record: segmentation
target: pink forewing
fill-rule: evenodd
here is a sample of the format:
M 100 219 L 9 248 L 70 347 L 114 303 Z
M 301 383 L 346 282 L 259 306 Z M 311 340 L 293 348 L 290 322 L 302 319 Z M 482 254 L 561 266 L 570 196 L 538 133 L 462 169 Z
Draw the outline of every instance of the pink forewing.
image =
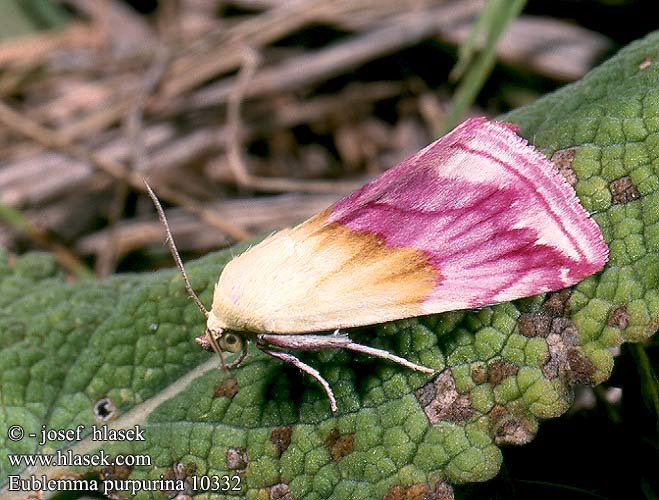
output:
M 430 313 L 502 302 L 570 286 L 599 270 L 606 263 L 608 251 L 598 227 L 579 203 L 572 188 L 543 155 L 516 134 L 517 125 L 476 118 L 467 121 L 445 136 L 332 206 L 328 221 L 344 225 L 352 230 L 380 235 L 388 247 L 413 248 L 424 253 L 438 272 L 437 284 L 424 303 L 424 309 Z

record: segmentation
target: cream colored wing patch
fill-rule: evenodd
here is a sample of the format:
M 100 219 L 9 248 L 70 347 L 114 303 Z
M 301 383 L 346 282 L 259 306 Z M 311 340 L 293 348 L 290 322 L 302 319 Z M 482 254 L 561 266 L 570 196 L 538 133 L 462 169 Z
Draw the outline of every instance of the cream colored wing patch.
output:
M 216 286 L 209 326 L 241 331 L 280 333 L 302 333 L 365 325 L 424 314 L 421 304 L 440 280 L 438 272 L 428 261 L 423 253 L 411 248 L 388 248 L 381 237 L 373 233 L 353 231 L 337 223 L 327 223 L 328 209 L 295 228 L 278 232 L 234 259 L 225 267 Z

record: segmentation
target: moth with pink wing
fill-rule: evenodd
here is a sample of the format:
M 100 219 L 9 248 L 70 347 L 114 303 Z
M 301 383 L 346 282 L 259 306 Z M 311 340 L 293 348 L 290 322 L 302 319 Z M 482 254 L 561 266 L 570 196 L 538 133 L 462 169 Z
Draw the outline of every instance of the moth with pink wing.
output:
M 598 226 L 580 204 L 573 189 L 545 157 L 518 134 L 516 125 L 477 118 L 468 120 L 443 137 L 318 214 L 294 228 L 279 231 L 230 261 L 224 268 L 215 287 L 212 309 L 207 312 L 192 290 L 175 249 L 162 209 L 150 190 L 168 234 L 169 243 L 190 294 L 207 317 L 207 330 L 197 341 L 219 353 L 224 369 L 238 365 L 247 353 L 247 339 L 268 354 L 293 365 L 315 378 L 323 386 L 333 412 L 338 408 L 331 387 L 318 371 L 284 350 L 315 351 L 331 348 L 343 348 L 379 357 L 428 374 L 435 371 L 380 349 L 356 343 L 338 330 L 453 310 L 481 307 L 569 287 L 598 271 L 607 262 L 608 250 Z M 222 352 L 242 352 L 232 363 L 224 363 Z

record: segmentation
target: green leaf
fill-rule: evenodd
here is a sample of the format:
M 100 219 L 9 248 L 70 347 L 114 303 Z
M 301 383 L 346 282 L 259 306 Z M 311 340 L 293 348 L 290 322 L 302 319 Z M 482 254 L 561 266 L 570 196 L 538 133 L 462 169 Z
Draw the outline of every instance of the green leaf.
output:
M 337 350 L 304 355 L 304 360 L 318 369 L 334 388 L 340 412 L 331 415 L 324 393 L 312 379 L 253 349 L 244 363 L 230 373 L 222 373 L 215 358 L 197 348 L 192 339 L 203 331 L 204 318 L 185 294 L 182 280 L 175 271 L 117 276 L 102 283 L 65 283 L 49 256 L 27 254 L 12 266 L 0 261 L 0 477 L 2 498 L 21 498 L 25 492 L 9 491 L 9 475 L 61 477 L 66 472 L 77 472 L 81 478 L 146 480 L 163 478 L 187 480 L 188 495 L 194 479 L 217 478 L 216 487 L 235 486 L 238 476 L 240 490 L 211 497 L 225 497 L 317 499 L 328 498 L 397 498 L 446 493 L 452 484 L 485 480 L 497 474 L 501 463 L 500 444 L 523 444 L 534 437 L 540 419 L 559 417 L 570 405 L 574 384 L 598 384 L 609 376 L 613 361 L 608 348 L 625 341 L 635 342 L 650 338 L 659 323 L 659 90 L 659 33 L 631 45 L 582 80 L 504 118 L 520 124 L 522 133 L 555 160 L 566 174 L 574 177 L 579 198 L 601 226 L 612 253 L 606 269 L 569 290 L 468 312 L 462 311 L 386 324 L 353 332 L 354 338 L 443 371 L 435 380 L 376 359 Z M 151 466 L 119 467 L 86 466 L 53 468 L 10 465 L 8 454 L 51 453 L 59 449 L 90 455 L 102 450 L 107 455 L 127 454 L 151 458 Z M 191 280 L 206 305 L 222 267 L 237 249 L 208 256 L 188 266 Z M 105 421 L 111 428 L 143 430 L 145 441 L 93 441 L 90 428 Z M 74 429 L 83 424 L 82 441 L 37 443 L 41 429 Z M 6 431 L 19 424 L 27 436 L 13 442 Z M 165 498 L 164 492 L 137 491 L 137 498 Z M 115 485 L 127 497 L 128 483 Z

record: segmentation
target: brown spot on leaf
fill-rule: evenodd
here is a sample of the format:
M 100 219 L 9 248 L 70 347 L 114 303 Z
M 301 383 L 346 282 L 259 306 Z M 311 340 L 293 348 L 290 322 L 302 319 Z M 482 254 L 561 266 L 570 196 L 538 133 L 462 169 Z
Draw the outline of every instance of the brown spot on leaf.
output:
M 593 377 L 596 372 L 596 366 L 590 361 L 586 355 L 576 348 L 572 348 L 567 351 L 567 360 L 569 367 L 569 383 L 574 384 L 593 385 L 594 381 Z
M 284 483 L 279 483 L 269 488 L 269 500 L 292 500 L 292 495 L 290 489 L 288 485 Z
M 560 376 L 569 379 L 571 369 L 568 358 L 568 350 L 579 344 L 579 338 L 576 326 L 568 318 L 553 318 L 551 325 L 551 330 L 546 340 L 548 348 L 547 358 L 542 367 L 543 373 L 547 378 L 552 379 L 556 378 Z
M 640 193 L 629 176 L 625 176 L 611 182 L 609 186 L 612 196 L 612 202 L 615 204 L 625 204 L 640 197 Z
M 468 420 L 474 415 L 475 411 L 471 403 L 471 399 L 469 395 L 461 395 L 456 399 L 454 406 L 450 410 L 447 420 L 459 422 Z
M 408 489 L 406 496 L 406 500 L 427 500 L 430 492 L 430 489 L 428 485 L 424 483 L 418 483 L 411 485 Z
M 232 398 L 239 392 L 240 388 L 237 379 L 233 378 L 230 378 L 216 385 L 214 389 L 213 398 L 221 397 L 225 397 Z
M 166 471 L 163 475 L 163 480 L 182 480 L 184 485 L 183 490 L 167 490 L 163 491 L 164 495 L 170 498 L 182 499 L 191 497 L 199 492 L 194 490 L 194 483 L 193 476 L 195 476 L 197 469 L 196 464 L 192 463 L 185 464 L 179 461 L 173 464 L 172 468 Z
M 536 337 L 546 337 L 551 333 L 556 333 L 556 327 L 555 322 L 557 318 L 564 319 L 569 313 L 569 299 L 571 295 L 571 290 L 565 289 L 558 292 L 548 294 L 546 299 L 542 306 L 542 311 L 537 313 L 523 313 L 518 319 L 517 324 L 519 332 L 524 336 L 529 338 Z
M 415 391 L 416 398 L 421 406 L 425 408 L 427 406 L 433 401 L 436 395 L 437 391 L 435 383 L 431 381 Z
M 98 400 L 94 405 L 93 409 L 94 417 L 96 421 L 101 423 L 105 423 L 114 419 L 118 415 L 118 411 L 112 399 L 108 397 L 105 397 Z
M 275 447 L 277 451 L 277 455 L 280 456 L 289 446 L 291 442 L 292 428 L 289 426 L 275 427 L 270 433 L 269 438 Z
M 103 481 L 108 481 L 107 499 L 118 500 L 125 498 L 124 491 L 112 489 L 111 486 L 114 485 L 114 481 L 119 481 L 128 479 L 133 470 L 133 466 L 121 466 L 114 465 L 95 471 L 91 471 L 91 475 L 97 473 L 100 480 Z M 117 455 L 117 457 L 122 457 L 125 455 Z
M 497 404 L 490 412 L 489 416 L 495 437 L 495 444 L 511 444 L 520 445 L 530 442 L 535 434 L 535 430 L 534 421 L 530 418 L 516 414 L 505 407 Z
M 471 377 L 473 382 L 478 385 L 485 383 L 487 380 L 487 370 L 486 366 L 482 364 L 479 364 L 471 368 Z
M 468 420 L 474 415 L 475 411 L 471 403 L 470 394 L 459 394 L 455 387 L 455 381 L 450 369 L 446 369 L 433 380 L 429 382 L 415 392 L 417 399 L 423 408 L 430 422 L 434 424 L 440 421 L 450 421 L 459 422 Z
M 342 435 L 338 429 L 333 428 L 325 439 L 325 443 L 329 450 L 333 460 L 337 461 L 353 452 L 355 439 L 354 433 L 343 434 Z
M 496 405 L 489 411 L 488 415 L 490 419 L 493 423 L 497 422 L 504 418 L 507 413 L 507 411 L 505 407 L 501 405 Z
M 646 332 L 650 332 L 650 334 L 659 330 L 659 318 L 653 318 L 645 329 Z
M 565 346 L 560 336 L 555 334 L 547 336 L 547 343 L 548 349 L 547 358 L 542 366 L 543 375 L 549 379 L 554 379 L 558 377 L 560 373 L 564 370 L 567 364 L 567 359 L 565 353 Z
M 394 485 L 384 495 L 383 500 L 454 500 L 453 489 L 447 482 L 436 482 L 434 489 L 432 491 L 427 483 L 418 483 L 408 486 Z
M 653 64 L 653 58 L 647 55 L 639 65 L 639 69 L 642 70 L 646 69 L 647 68 Z
M 395 485 L 390 488 L 384 495 L 383 500 L 405 500 L 406 490 L 403 486 Z
M 524 313 L 518 318 L 517 323 L 519 331 L 523 336 L 531 338 L 532 337 L 545 337 L 549 334 L 550 318 L 547 314 L 537 313 Z
M 40 491 L 32 491 L 27 493 L 21 500 L 43 500 L 43 490 L 38 490 Z
M 118 480 L 127 479 L 130 475 L 133 469 L 133 466 L 123 466 L 113 465 L 100 470 L 99 475 L 101 480 Z
M 613 309 L 610 314 L 607 320 L 607 325 L 611 327 L 618 328 L 624 330 L 628 325 L 630 318 L 630 316 L 626 306 L 624 304 Z
M 498 385 L 503 380 L 518 373 L 519 369 L 516 365 L 506 360 L 500 358 L 492 360 L 488 364 L 488 381 L 494 386 Z
M 550 329 L 550 334 L 560 335 L 568 345 L 578 345 L 579 343 L 578 330 L 572 321 L 567 318 L 560 317 L 552 319 Z
M 569 301 L 571 294 L 571 289 L 564 289 L 557 292 L 550 293 L 543 305 L 543 309 L 545 313 L 552 317 L 567 316 L 570 310 Z
M 499 445 L 504 444 L 513 444 L 518 445 L 525 444 L 531 441 L 534 435 L 535 434 L 525 427 L 521 421 L 513 418 L 507 420 L 497 427 L 495 431 L 495 443 Z
M 428 498 L 428 500 L 454 500 L 454 492 L 452 486 L 446 482 L 442 481 L 438 481 L 435 485 L 434 490 Z
M 560 172 L 570 185 L 574 187 L 577 183 L 578 179 L 572 167 L 573 161 L 576 155 L 577 148 L 570 148 L 557 151 L 552 155 L 551 160 L 555 168 Z
M 454 500 L 454 494 L 452 486 L 446 482 L 442 481 L 437 481 L 432 491 L 427 491 L 424 496 L 420 497 L 420 500 Z
M 247 452 L 244 448 L 235 448 L 231 447 L 227 449 L 226 460 L 227 466 L 230 470 L 239 471 L 244 471 L 249 463 L 249 460 Z
M 551 380 L 561 376 L 569 383 L 572 376 L 570 372 L 571 368 L 568 358 L 568 350 L 574 346 L 578 346 L 580 342 L 577 328 L 568 316 L 570 311 L 569 301 L 571 294 L 570 288 L 549 294 L 542 307 L 542 312 L 521 315 L 518 321 L 518 327 L 523 336 L 534 337 L 538 336 L 546 338 L 548 350 L 546 358 L 542 366 L 543 375 Z

